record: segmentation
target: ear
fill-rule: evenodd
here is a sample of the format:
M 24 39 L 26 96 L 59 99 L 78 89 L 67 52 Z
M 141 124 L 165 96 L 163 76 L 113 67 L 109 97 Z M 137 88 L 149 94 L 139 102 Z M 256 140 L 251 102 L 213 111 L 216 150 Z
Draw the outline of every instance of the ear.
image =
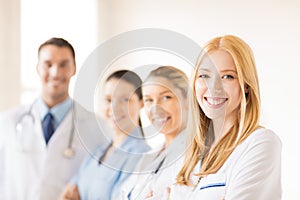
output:
M 246 83 L 244 87 L 245 94 L 248 94 L 249 92 L 249 87 Z
M 140 101 L 141 108 L 145 107 L 144 106 L 144 102 L 145 101 L 141 100 Z
M 40 75 L 39 64 L 38 62 L 36 66 L 36 71 L 38 75 Z
M 72 76 L 74 76 L 76 73 L 76 68 L 77 68 L 75 64 L 74 63 Z

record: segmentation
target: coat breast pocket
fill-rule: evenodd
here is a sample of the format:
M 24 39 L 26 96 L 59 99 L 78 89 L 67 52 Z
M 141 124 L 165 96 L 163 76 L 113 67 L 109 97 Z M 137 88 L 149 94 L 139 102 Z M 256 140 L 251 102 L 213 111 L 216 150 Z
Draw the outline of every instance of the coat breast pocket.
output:
M 220 200 L 225 196 L 226 192 L 226 175 L 224 174 L 211 174 L 201 179 L 201 180 L 197 188 L 196 189 L 197 198 L 201 199 L 212 200 L 216 200 L 214 199 Z

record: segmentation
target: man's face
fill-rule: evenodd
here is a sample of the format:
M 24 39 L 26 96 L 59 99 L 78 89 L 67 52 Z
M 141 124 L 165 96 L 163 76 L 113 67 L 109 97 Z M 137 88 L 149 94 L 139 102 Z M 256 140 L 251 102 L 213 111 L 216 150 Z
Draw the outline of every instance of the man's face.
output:
M 75 62 L 70 49 L 66 47 L 60 47 L 53 45 L 46 45 L 40 50 L 37 68 L 38 73 L 41 81 L 42 87 L 42 96 L 46 103 L 54 104 L 60 103 L 68 97 L 68 90 L 69 84 L 71 77 L 75 74 L 76 70 Z

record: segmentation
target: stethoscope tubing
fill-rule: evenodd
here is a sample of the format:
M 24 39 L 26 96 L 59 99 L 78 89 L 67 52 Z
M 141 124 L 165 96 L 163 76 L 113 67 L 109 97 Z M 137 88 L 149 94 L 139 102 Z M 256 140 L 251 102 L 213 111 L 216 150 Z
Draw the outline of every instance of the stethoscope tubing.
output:
M 18 134 L 22 134 L 23 128 L 22 122 L 26 116 L 30 117 L 34 128 L 35 120 L 35 118 L 33 114 L 33 107 L 37 100 L 35 100 L 30 106 L 28 110 L 18 117 L 18 119 L 16 122 L 16 127 L 15 125 L 16 133 Z M 67 158 L 71 158 L 75 156 L 75 152 L 73 148 L 73 144 L 75 132 L 74 117 L 72 116 L 71 124 L 71 128 L 70 135 L 69 135 L 67 148 L 63 151 L 63 155 Z

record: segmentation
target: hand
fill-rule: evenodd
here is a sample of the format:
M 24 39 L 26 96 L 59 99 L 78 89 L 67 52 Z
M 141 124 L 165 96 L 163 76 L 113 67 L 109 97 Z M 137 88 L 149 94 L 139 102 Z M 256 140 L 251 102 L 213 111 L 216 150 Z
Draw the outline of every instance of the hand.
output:
M 170 198 L 171 188 L 169 187 L 167 187 L 165 192 L 163 196 L 163 199 L 165 200 L 169 200 Z M 150 191 L 148 195 L 147 194 L 146 199 L 151 199 L 154 195 L 153 191 Z
M 153 197 L 153 192 L 152 189 L 146 197 L 147 198 L 149 198 Z
M 168 187 L 166 189 L 165 195 L 165 199 L 170 200 L 170 197 L 171 189 L 172 188 Z
M 67 186 L 63 192 L 60 198 L 60 200 L 80 200 L 80 196 L 79 194 L 78 187 L 76 185 L 72 184 L 71 184 Z

